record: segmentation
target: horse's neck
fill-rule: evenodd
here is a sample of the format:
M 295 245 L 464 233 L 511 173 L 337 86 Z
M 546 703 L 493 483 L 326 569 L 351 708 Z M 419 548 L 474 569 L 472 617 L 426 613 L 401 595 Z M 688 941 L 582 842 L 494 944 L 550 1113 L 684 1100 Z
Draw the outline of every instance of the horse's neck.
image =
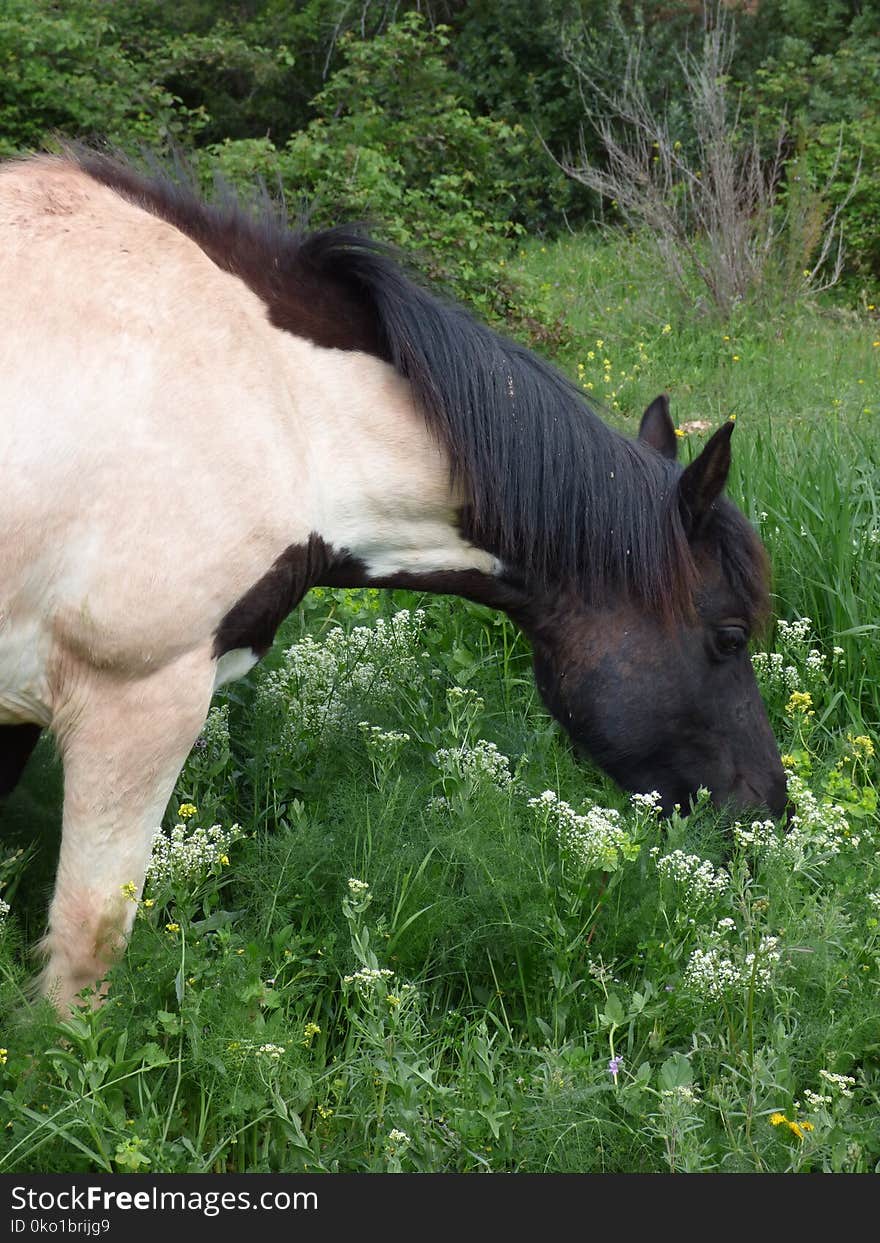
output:
M 427 430 L 424 418 L 414 406 L 409 386 L 390 365 L 360 352 L 323 349 L 301 339 L 288 337 L 284 344 L 294 417 L 308 446 L 307 486 L 312 508 L 314 530 L 337 555 L 345 553 L 365 581 L 392 581 L 409 577 L 467 571 L 494 574 L 498 567 L 494 556 L 469 544 L 458 531 L 459 499 L 451 488 L 448 458 Z

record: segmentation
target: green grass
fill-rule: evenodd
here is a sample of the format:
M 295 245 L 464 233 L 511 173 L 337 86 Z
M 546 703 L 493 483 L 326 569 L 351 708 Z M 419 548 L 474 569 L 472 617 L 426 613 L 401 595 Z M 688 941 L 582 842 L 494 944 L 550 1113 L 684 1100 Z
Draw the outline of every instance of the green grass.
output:
M 787 838 L 766 827 L 732 840 L 710 808 L 660 825 L 593 769 L 579 764 L 535 696 L 526 642 L 504 618 L 463 602 L 378 593 L 311 593 L 264 667 L 228 692 L 182 776 L 167 823 L 185 801 L 199 808 L 186 825 L 240 827 L 200 870 L 153 878 L 105 1007 L 62 1024 L 23 993 L 54 867 L 61 785 L 50 747 L 42 744 L 24 783 L 5 806 L 0 886 L 12 909 L 0 934 L 0 1170 L 552 1170 L 873 1170 L 880 1161 L 880 1045 L 877 1038 L 880 907 L 874 741 L 880 745 L 878 434 L 869 404 L 877 391 L 877 322 L 832 307 L 748 317 L 723 330 L 680 308 L 642 249 L 569 241 L 528 246 L 519 263 L 547 311 L 566 316 L 573 337 L 562 364 L 609 399 L 609 417 L 630 431 L 654 394 L 669 390 L 678 422 L 738 414 L 732 492 L 760 527 L 773 560 L 779 616 L 813 619 L 802 631 L 772 627 L 764 645 L 796 671 L 789 683 L 767 668 L 761 675 L 769 713 L 804 803 L 804 829 Z M 593 812 L 606 851 L 580 855 L 560 830 L 568 814 L 556 804 L 529 805 L 548 789 L 576 811 L 617 809 L 622 836 L 612 839 L 613 815 Z M 811 715 L 790 702 L 793 685 L 811 696 Z M 399 610 L 426 609 L 419 624 Z

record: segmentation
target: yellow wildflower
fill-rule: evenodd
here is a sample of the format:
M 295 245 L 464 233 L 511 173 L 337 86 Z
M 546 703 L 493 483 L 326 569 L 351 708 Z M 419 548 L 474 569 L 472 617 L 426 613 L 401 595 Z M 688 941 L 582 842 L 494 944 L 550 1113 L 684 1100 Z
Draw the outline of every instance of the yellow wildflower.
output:
M 670 323 L 665 323 L 662 329 L 662 334 L 667 335 L 672 332 L 672 327 Z
M 193 803 L 182 803 L 178 809 L 178 816 L 184 820 L 192 817 L 198 814 L 198 809 Z
M 136 884 L 133 880 L 128 882 L 121 887 L 122 894 L 129 900 L 136 903 L 138 901 Z
M 785 710 L 787 714 L 793 716 L 798 712 L 806 716 L 813 716 L 815 714 L 812 708 L 813 701 L 810 693 L 796 691 L 791 694 Z
M 775 1113 L 770 1116 L 770 1122 L 773 1126 L 777 1126 L 786 1123 L 787 1121 L 784 1115 L 778 1112 Z
M 847 734 L 848 740 L 851 744 L 854 751 L 866 758 L 872 758 L 875 754 L 875 747 L 871 738 L 864 735 L 854 736 Z
M 5 1065 L 8 1060 L 8 1049 L 4 1047 L 0 1047 L 0 1065 Z
M 175 922 L 170 922 L 165 925 L 167 931 L 171 933 L 176 933 L 180 931 L 180 925 Z
M 780 756 L 781 762 L 784 768 L 794 768 L 796 765 L 796 760 L 794 756 L 788 753 L 787 753 Z

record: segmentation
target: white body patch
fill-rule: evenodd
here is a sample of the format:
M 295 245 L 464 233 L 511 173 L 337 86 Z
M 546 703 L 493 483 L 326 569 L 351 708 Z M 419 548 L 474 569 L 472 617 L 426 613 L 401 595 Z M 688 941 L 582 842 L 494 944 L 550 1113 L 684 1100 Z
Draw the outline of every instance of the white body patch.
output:
M 258 662 L 258 656 L 249 648 L 233 649 L 221 656 L 217 662 L 214 683 L 215 690 L 226 683 L 244 677 Z

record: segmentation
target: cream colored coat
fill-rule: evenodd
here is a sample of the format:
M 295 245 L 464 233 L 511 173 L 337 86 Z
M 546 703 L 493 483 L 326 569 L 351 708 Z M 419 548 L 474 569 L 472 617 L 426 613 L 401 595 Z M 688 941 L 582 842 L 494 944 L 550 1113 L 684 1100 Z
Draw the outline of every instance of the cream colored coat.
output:
M 0 169 L 0 725 L 34 721 L 52 730 L 63 757 L 65 780 L 62 845 L 49 922 L 42 987 L 62 1006 L 103 976 L 130 930 L 136 906 L 123 887 L 141 891 L 151 840 L 219 682 L 246 672 L 257 659 L 248 649 L 214 659 L 211 642 L 220 619 L 287 547 L 315 533 L 360 559 L 375 578 L 402 571 L 496 567 L 491 557 L 463 542 L 455 531 L 446 460 L 430 439 L 405 382 L 387 365 L 362 353 L 323 349 L 271 326 L 261 301 L 237 278 L 218 269 L 193 241 L 59 158 L 42 157 Z

